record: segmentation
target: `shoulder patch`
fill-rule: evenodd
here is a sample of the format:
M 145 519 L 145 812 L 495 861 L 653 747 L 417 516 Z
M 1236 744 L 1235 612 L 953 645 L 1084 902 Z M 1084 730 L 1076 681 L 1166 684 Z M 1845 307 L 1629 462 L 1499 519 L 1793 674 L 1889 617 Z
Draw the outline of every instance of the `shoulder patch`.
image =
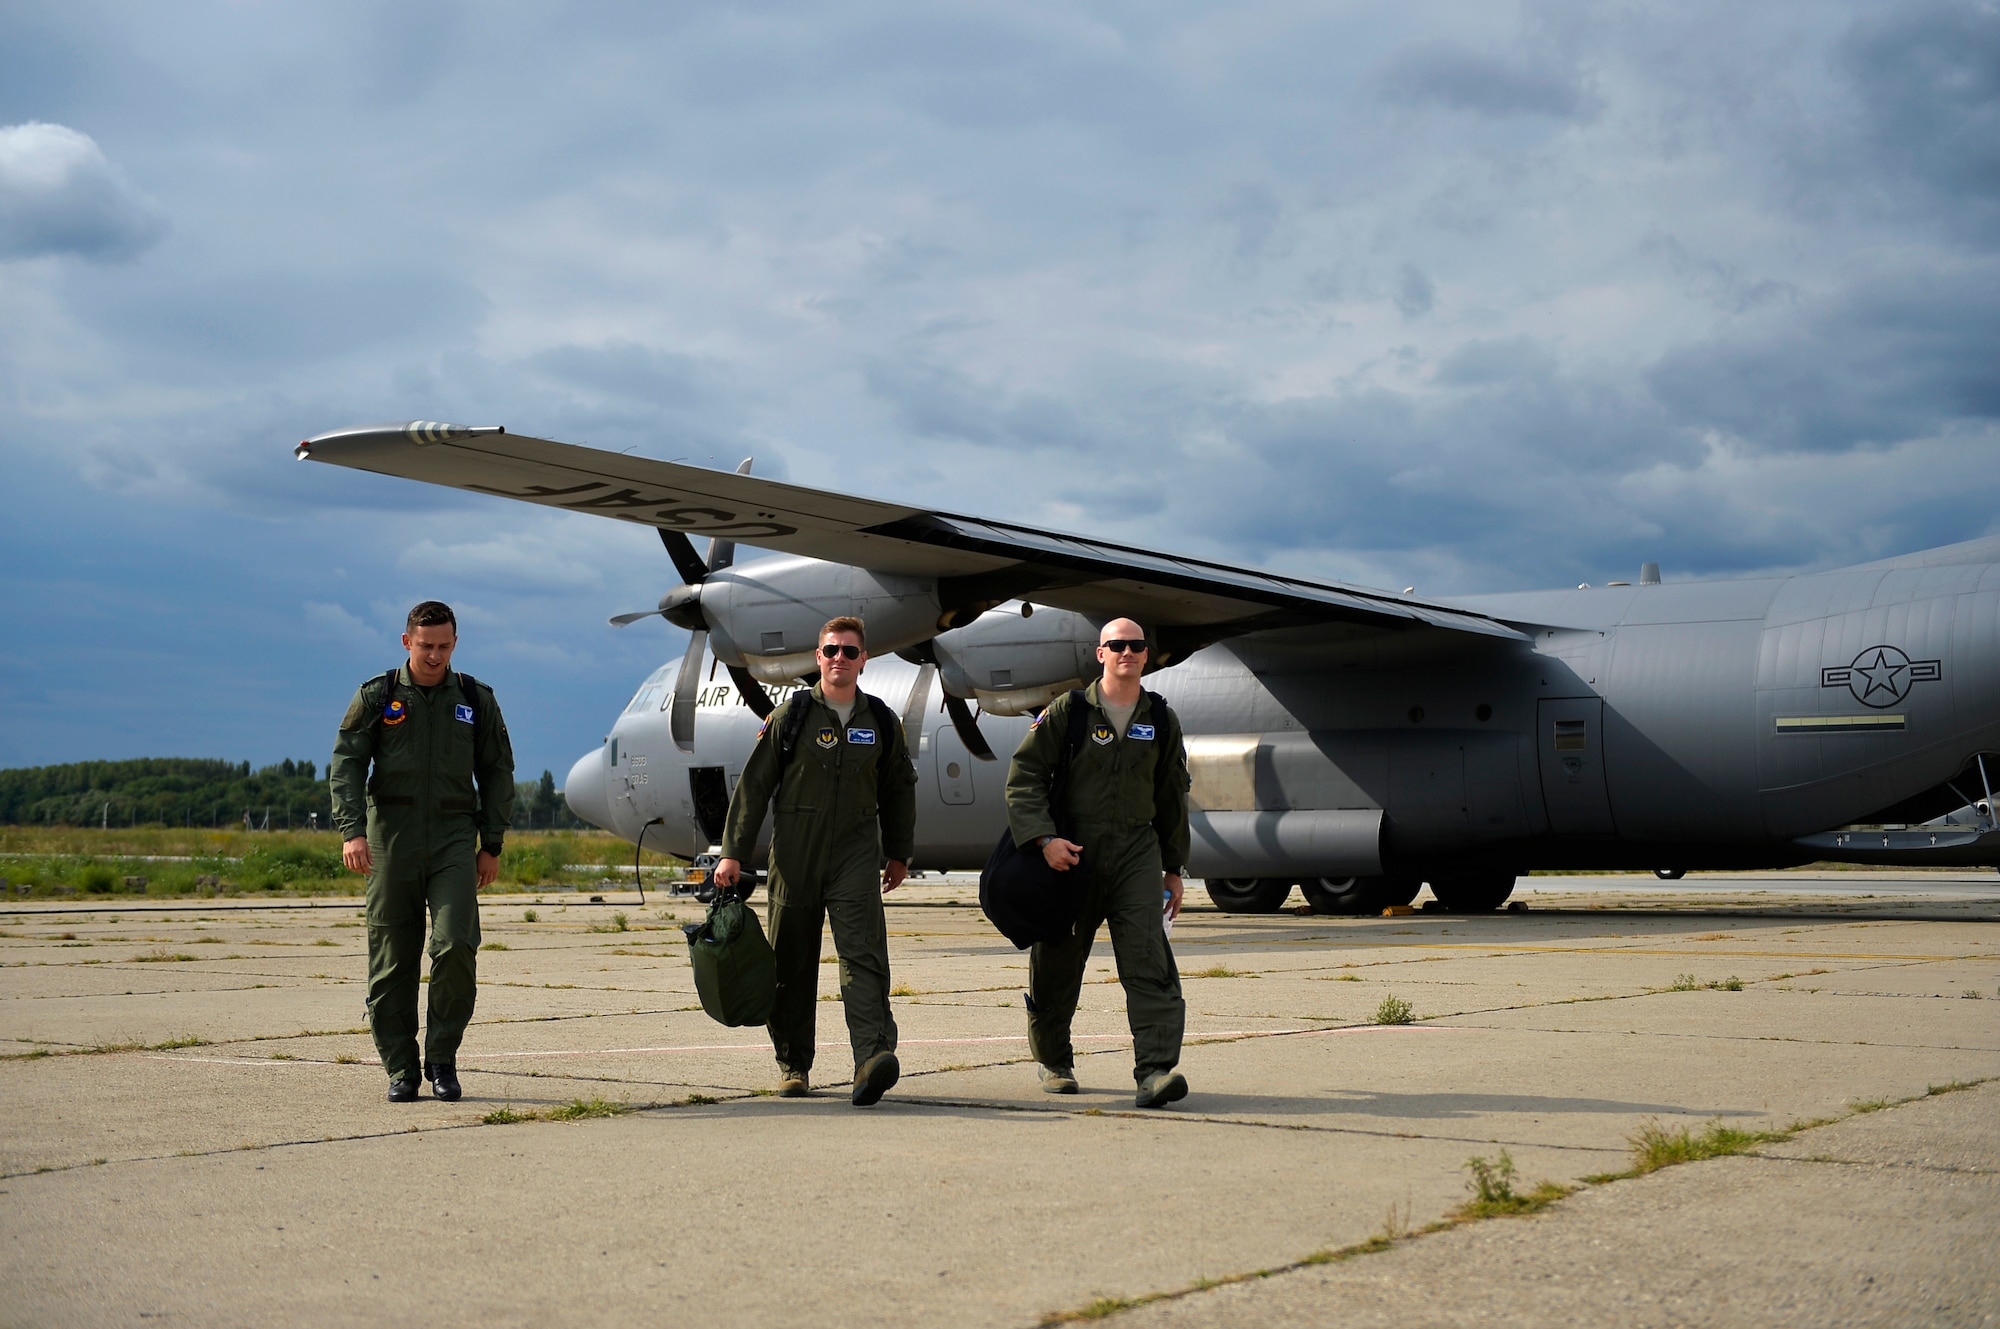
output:
M 762 740 L 769 730 L 775 711 L 771 715 L 767 715 L 762 722 L 756 736 L 758 740 Z
M 1034 716 L 1029 727 L 1029 731 L 1032 732 L 1042 727 L 1048 717 L 1049 711 L 1046 707 Z

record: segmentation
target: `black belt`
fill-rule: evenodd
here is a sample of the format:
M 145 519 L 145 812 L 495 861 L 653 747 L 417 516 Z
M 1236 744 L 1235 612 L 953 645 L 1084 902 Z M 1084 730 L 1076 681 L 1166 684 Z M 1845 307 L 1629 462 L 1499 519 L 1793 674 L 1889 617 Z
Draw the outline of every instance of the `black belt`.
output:
M 477 806 L 473 801 L 454 799 L 437 800 L 436 807 L 439 811 L 472 813 L 477 811 Z M 402 795 L 371 795 L 372 799 L 376 806 L 415 806 L 418 801 L 414 796 Z

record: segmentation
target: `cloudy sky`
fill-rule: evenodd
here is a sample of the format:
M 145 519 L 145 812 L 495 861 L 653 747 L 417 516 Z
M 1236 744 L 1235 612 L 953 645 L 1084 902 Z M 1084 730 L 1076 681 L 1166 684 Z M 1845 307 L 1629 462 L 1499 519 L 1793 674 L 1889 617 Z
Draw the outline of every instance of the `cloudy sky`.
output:
M 657 620 L 614 632 L 606 615 L 652 604 L 673 576 L 646 531 L 293 462 L 300 437 L 365 420 L 440 418 L 726 466 L 753 454 L 760 474 L 1435 595 L 1624 578 L 1653 558 L 1674 578 L 1831 566 L 2000 530 L 2000 11 L 1991 3 L 1299 3 L 524 5 L 71 2 L 0 9 L 0 574 L 9 613 L 0 652 L 0 766 L 154 754 L 322 760 L 353 684 L 390 663 L 406 606 L 434 594 L 460 610 L 463 665 L 500 689 L 525 772 L 565 771 L 680 635 Z

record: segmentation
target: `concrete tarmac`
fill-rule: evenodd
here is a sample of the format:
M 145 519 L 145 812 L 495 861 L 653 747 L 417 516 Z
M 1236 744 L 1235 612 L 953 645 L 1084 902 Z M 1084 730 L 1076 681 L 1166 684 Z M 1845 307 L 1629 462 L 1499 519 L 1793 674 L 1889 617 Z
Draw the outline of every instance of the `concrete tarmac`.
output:
M 985 927 L 965 881 L 920 879 L 889 897 L 904 1080 L 877 1108 L 854 1110 L 833 964 L 825 964 L 815 1097 L 779 1101 L 762 1030 L 722 1029 L 699 1012 L 677 923 L 699 916 L 691 900 L 489 896 L 479 1012 L 460 1061 L 465 1100 L 389 1106 L 362 1019 L 364 944 L 357 901 L 304 911 L 214 900 L 198 908 L 13 906 L 0 915 L 0 1324 L 469 1323 L 1026 1326 L 1085 1315 L 1125 1324 L 2000 1324 L 2000 877 L 1838 873 L 1689 878 L 1534 878 L 1518 914 L 1353 919 L 1216 913 L 1197 887 L 1173 937 L 1189 1002 L 1188 1099 L 1163 1112 L 1133 1110 L 1129 1034 L 1103 939 L 1078 1018 L 1081 1095 L 1042 1095 L 1024 1041 L 1025 958 Z M 1525 1188 L 1544 1179 L 1578 1189 L 1541 1212 L 1437 1229 L 1469 1198 L 1467 1161 L 1505 1151 Z M 1744 1153 L 1628 1177 L 1639 1132 L 1709 1127 L 1775 1135 Z

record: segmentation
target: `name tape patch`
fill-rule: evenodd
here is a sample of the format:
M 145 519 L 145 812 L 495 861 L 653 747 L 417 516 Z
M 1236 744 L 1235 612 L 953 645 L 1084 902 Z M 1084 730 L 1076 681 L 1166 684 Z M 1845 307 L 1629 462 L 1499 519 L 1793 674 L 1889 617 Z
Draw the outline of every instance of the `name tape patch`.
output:
M 1126 736 L 1131 739 L 1146 741 L 1152 741 L 1156 735 L 1154 725 L 1133 723 L 1129 728 Z
M 871 728 L 850 728 L 846 732 L 846 740 L 849 744 L 862 745 L 874 745 L 876 741 L 876 731 Z
M 471 723 L 475 720 L 472 706 L 462 703 L 454 705 L 454 718 L 459 722 Z

